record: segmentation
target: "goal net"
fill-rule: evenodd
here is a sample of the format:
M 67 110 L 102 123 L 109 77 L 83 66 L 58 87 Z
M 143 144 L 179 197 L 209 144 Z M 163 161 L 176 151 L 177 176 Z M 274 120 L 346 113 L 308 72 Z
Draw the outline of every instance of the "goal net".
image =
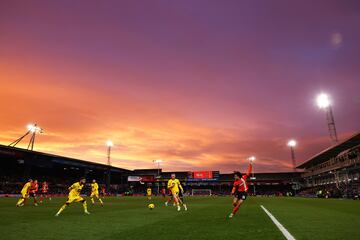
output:
M 195 196 L 211 196 L 212 194 L 212 193 L 211 189 L 192 189 L 192 194 L 190 195 Z

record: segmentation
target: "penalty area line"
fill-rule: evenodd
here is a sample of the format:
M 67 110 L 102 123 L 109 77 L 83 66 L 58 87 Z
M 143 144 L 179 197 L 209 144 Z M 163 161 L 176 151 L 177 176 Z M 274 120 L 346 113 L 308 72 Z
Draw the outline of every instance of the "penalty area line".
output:
M 264 211 L 270 218 L 277 227 L 280 230 L 287 240 L 296 240 L 291 234 L 270 212 L 262 205 L 260 205 L 261 207 Z

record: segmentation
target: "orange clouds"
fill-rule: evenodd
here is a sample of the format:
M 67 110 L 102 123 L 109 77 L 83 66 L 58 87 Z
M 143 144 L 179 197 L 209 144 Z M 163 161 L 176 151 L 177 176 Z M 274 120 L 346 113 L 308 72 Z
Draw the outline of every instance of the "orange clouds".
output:
M 110 138 L 115 144 L 112 156 L 114 165 L 126 168 L 153 168 L 153 159 L 163 159 L 163 168 L 167 170 L 214 170 L 231 171 L 245 167 L 247 156 L 256 154 L 258 158 L 257 171 L 287 171 L 291 169 L 288 150 L 285 144 L 286 139 L 279 137 L 288 126 L 281 123 L 267 120 L 253 121 L 238 115 L 233 116 L 226 112 L 210 117 L 215 113 L 208 108 L 194 108 L 189 101 L 185 107 L 183 102 L 175 102 L 171 96 L 167 98 L 170 102 L 156 100 L 142 96 L 140 92 L 133 94 L 128 90 L 143 91 L 142 86 L 138 88 L 130 87 L 126 81 L 109 85 L 96 84 L 92 81 L 102 76 L 98 74 L 92 76 L 82 72 L 63 71 L 58 74 L 43 65 L 36 63 L 23 67 L 19 72 L 16 58 L 10 64 L 3 59 L 0 63 L 1 94 L 0 103 L 1 112 L 0 139 L 1 144 L 8 144 L 23 133 L 28 122 L 36 122 L 45 129 L 45 133 L 37 138 L 36 150 L 98 162 L 106 163 L 106 152 L 105 141 Z M 327 140 L 322 138 L 321 140 L 303 139 L 297 150 L 298 163 L 303 161 L 318 149 L 325 148 Z M 149 89 L 143 94 L 148 95 L 159 93 L 160 89 Z M 88 85 L 76 81 L 80 78 L 88 78 Z M 271 137 L 275 129 L 279 129 L 278 137 Z M 238 119 L 238 125 L 229 124 L 234 118 Z M 193 117 L 190 113 L 202 117 Z
M 209 154 L 203 151 L 225 138 L 232 142 L 232 134 L 221 129 L 215 129 L 203 127 L 198 123 L 194 123 L 178 115 L 160 109 L 150 103 L 140 102 L 128 96 L 109 96 L 101 88 L 95 89 L 63 83 L 45 82 L 51 75 L 36 76 L 27 71 L 22 73 L 14 72 L 1 72 L 1 79 L 8 79 L 7 83 L 3 82 L 1 99 L 0 103 L 2 118 L 0 141 L 5 144 L 20 136 L 25 130 L 25 125 L 30 121 L 36 122 L 45 129 L 45 133 L 37 138 L 36 150 L 42 151 L 99 162 L 105 162 L 105 141 L 110 138 L 115 144 L 113 154 L 113 161 L 114 165 L 130 168 L 136 168 L 153 167 L 152 160 L 160 158 L 164 160 L 164 166 L 168 169 L 201 169 L 208 168 L 215 163 L 228 160 L 222 158 L 222 150 L 210 147 Z
M 74 84 L 70 81 L 58 82 L 46 80 L 52 77 L 50 71 L 39 74 L 32 70 L 25 70 L 18 72 L 14 69 L 8 68 L 0 74 L 2 81 L 2 88 L 0 106 L 1 110 L 0 140 L 1 144 L 7 144 L 21 135 L 25 130 L 25 126 L 29 121 L 36 122 L 45 129 L 45 133 L 37 138 L 36 150 L 98 162 L 106 163 L 106 150 L 105 141 L 110 138 L 115 144 L 112 154 L 113 164 L 117 166 L 131 169 L 140 168 L 153 168 L 152 159 L 164 159 L 162 166 L 165 170 L 219 170 L 228 172 L 245 167 L 247 157 L 254 154 L 258 155 L 257 171 L 286 171 L 291 169 L 288 151 L 285 145 L 285 139 L 277 138 L 265 138 L 259 131 L 266 132 L 269 126 L 273 125 L 279 128 L 279 124 L 267 122 L 262 125 L 258 122 L 242 122 L 246 128 L 217 126 L 208 121 L 194 120 L 183 114 L 178 109 L 160 108 L 156 102 L 140 100 L 126 93 L 119 95 L 105 91 L 105 88 Z M 310 140 L 306 140 L 309 148 L 313 145 L 319 144 L 323 147 L 324 139 L 316 143 Z M 71 76 L 74 82 L 77 76 Z M 257 133 L 254 128 L 258 129 Z

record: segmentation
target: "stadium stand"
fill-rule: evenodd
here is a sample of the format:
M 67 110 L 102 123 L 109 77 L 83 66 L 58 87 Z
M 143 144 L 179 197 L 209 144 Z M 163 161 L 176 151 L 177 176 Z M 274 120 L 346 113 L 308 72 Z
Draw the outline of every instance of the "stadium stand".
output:
M 90 180 L 94 178 L 103 186 L 106 182 L 106 177 L 109 171 L 109 167 L 107 165 L 71 158 L 29 150 L 0 145 L 0 157 L 1 161 L 0 176 L 0 194 L 5 194 L 18 193 L 26 180 L 30 178 L 35 179 L 41 182 L 48 181 L 50 188 L 50 193 L 55 194 L 59 194 L 66 193 L 69 185 L 83 176 Z M 109 192 L 117 192 L 127 188 L 127 177 L 131 171 L 125 169 L 114 167 L 110 167 L 111 179 L 111 186 L 108 187 Z
M 305 170 L 301 177 L 304 179 L 304 188 L 300 194 L 304 196 L 333 197 L 337 197 L 358 198 L 360 189 L 360 131 L 349 138 L 337 144 L 326 149 L 312 157 L 308 160 L 297 167 L 297 168 Z
M 249 182 L 249 193 L 253 195 L 278 196 L 292 195 L 296 193 L 297 187 L 301 181 L 301 172 L 279 172 L 277 173 L 256 173 L 250 177 Z M 220 174 L 220 182 L 223 187 L 222 188 L 223 193 L 228 194 L 231 190 L 233 178 L 233 174 Z M 226 190 L 224 193 L 224 189 Z

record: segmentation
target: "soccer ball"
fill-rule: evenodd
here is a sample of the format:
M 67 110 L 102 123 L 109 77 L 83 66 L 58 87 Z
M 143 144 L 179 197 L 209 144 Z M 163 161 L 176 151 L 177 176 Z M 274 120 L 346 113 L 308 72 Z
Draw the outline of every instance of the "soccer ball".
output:
M 148 207 L 150 210 L 151 210 L 155 208 L 155 205 L 153 204 L 149 204 Z

